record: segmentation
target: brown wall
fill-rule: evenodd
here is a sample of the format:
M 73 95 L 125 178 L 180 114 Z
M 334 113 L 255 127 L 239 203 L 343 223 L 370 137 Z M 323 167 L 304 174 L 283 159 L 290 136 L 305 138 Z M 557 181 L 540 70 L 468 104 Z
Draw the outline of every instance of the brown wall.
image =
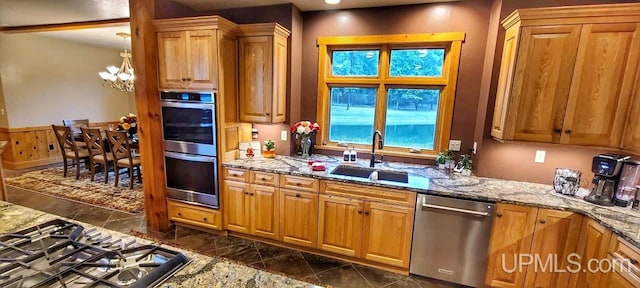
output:
M 318 51 L 315 40 L 321 36 L 334 36 L 446 32 L 466 32 L 466 38 L 462 48 L 451 135 L 452 139 L 461 139 L 463 152 L 472 147 L 481 80 L 481 75 L 486 44 L 491 0 L 477 0 L 435 4 L 429 4 L 376 8 L 310 12 L 304 13 L 302 69 L 302 81 L 301 118 L 315 121 L 316 117 Z
M 492 121 L 495 98 L 505 30 L 500 25 L 497 35 L 489 35 L 488 43 L 495 41 L 497 45 L 494 51 L 494 60 L 491 66 L 491 76 L 490 89 L 482 92 L 489 92 L 479 97 L 488 99 L 485 114 L 480 106 L 478 112 L 479 119 L 483 114 L 487 115 L 483 124 L 478 119 L 477 130 L 483 129 L 483 139 L 478 152 L 476 173 L 481 176 L 533 182 L 551 184 L 556 168 L 563 167 L 577 169 L 583 172 L 582 186 L 588 186 L 589 182 L 583 178 L 592 178 L 591 167 L 591 159 L 596 154 L 607 152 L 603 150 L 577 146 L 554 145 L 538 143 L 501 143 L 490 138 L 490 126 Z M 617 1 L 605 0 L 565 0 L 561 1 L 553 0 L 494 0 L 493 7 L 500 6 L 500 20 L 505 18 L 516 9 L 560 6 L 598 4 L 607 4 L 629 2 L 638 2 L 631 0 L 621 0 Z M 536 150 L 546 150 L 546 163 L 533 163 Z M 485 75 L 490 72 L 485 65 Z

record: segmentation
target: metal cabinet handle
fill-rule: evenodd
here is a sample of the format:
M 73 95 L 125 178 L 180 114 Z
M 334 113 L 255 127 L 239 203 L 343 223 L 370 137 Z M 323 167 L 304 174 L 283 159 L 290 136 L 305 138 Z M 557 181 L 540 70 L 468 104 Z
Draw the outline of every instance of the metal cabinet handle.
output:
M 301 197 L 301 195 L 300 194 L 296 194 L 295 197 Z
M 253 196 L 255 194 L 252 192 L 248 194 L 251 196 Z
M 562 131 L 562 129 L 557 128 L 552 130 L 554 131 L 552 132 L 557 133 L 561 133 Z
M 545 224 L 547 222 L 545 221 L 547 220 L 541 219 L 538 221 L 542 224 Z
M 498 213 L 497 212 L 496 217 L 500 218 L 504 215 L 502 213 Z
M 266 179 L 267 178 L 263 177 L 262 176 L 261 181 L 266 181 Z
M 297 186 L 301 186 L 301 183 L 298 182 L 294 184 Z
M 365 211 L 365 215 L 369 215 L 370 212 L 369 211 Z
M 182 215 L 180 212 L 176 214 L 179 216 L 183 216 Z
M 181 78 L 181 81 L 184 81 L 182 82 L 186 81 L 186 78 Z
M 187 81 L 191 81 L 193 79 L 189 78 L 186 78 Z
M 570 134 L 571 132 L 572 131 L 568 129 L 564 131 L 566 134 Z
M 246 191 L 242 192 L 246 195 L 248 195 L 250 193 Z
M 362 210 L 358 210 L 357 212 L 358 214 L 362 214 L 363 211 Z
M 271 114 L 269 113 L 265 113 L 266 116 L 269 116 Z
M 207 221 L 207 218 L 203 218 L 203 221 Z

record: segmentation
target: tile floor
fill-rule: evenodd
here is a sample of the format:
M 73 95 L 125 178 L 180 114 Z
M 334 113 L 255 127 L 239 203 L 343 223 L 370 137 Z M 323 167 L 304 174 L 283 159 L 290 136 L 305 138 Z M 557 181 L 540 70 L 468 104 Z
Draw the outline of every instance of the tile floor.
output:
M 235 237 L 229 237 L 221 236 L 181 227 L 177 227 L 165 236 L 167 240 L 180 246 L 206 255 L 224 257 L 237 261 L 256 268 L 278 273 L 320 285 L 330 285 L 334 287 L 425 287 L 434 288 L 457 287 L 451 284 L 416 276 L 405 276 L 380 270 L 295 250 L 280 247 Z M 7 186 L 7 191 L 9 202 L 124 233 L 134 230 L 146 233 L 146 224 L 143 214 L 130 214 L 54 197 L 23 189 Z

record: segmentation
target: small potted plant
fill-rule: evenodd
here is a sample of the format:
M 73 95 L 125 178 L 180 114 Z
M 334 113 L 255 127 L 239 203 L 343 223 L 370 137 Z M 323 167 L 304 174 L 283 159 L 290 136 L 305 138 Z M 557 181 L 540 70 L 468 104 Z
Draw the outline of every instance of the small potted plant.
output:
M 460 156 L 460 159 L 457 165 L 456 170 L 462 174 L 460 175 L 467 176 L 471 176 L 472 162 L 470 155 L 466 154 L 464 154 Z
M 435 161 L 439 169 L 444 169 L 446 168 L 447 160 L 453 160 L 454 158 L 453 152 L 447 149 L 447 150 L 439 152 L 438 156 L 436 157 Z
M 275 156 L 275 143 L 274 141 L 269 139 L 264 141 L 264 149 L 262 155 L 265 158 L 274 158 Z

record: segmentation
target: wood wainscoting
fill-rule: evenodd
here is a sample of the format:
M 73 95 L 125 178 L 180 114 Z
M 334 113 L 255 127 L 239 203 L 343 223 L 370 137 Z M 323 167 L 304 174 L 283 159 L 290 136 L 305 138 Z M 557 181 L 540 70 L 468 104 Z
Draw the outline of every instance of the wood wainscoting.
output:
M 16 170 L 57 163 L 62 161 L 61 152 L 54 133 L 51 126 L 38 126 L 36 127 L 6 128 L 0 128 L 0 141 L 8 141 L 6 146 L 2 155 L 2 166 L 8 169 Z M 100 122 L 90 124 L 91 127 L 98 127 L 103 130 L 108 129 L 108 124 L 113 124 L 117 126 L 118 121 Z

